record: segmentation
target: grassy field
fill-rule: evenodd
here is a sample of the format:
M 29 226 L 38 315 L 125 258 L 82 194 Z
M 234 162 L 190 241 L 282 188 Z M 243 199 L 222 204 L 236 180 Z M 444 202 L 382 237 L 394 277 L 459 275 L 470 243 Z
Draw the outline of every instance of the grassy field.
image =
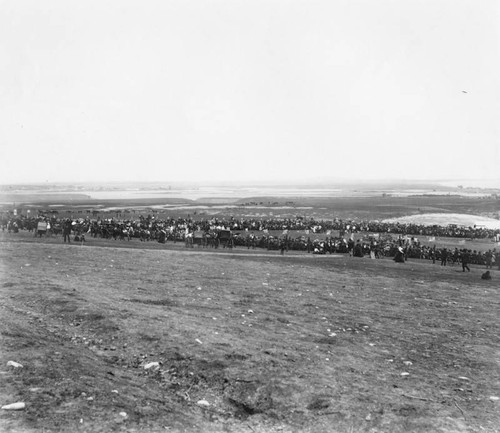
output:
M 347 197 L 265 197 L 218 199 L 215 203 L 213 198 L 208 199 L 190 200 L 178 198 L 136 199 L 112 199 L 104 200 L 88 199 L 84 200 L 76 199 L 69 200 L 63 196 L 58 200 L 56 195 L 43 200 L 33 196 L 31 201 L 17 201 L 16 207 L 25 214 L 28 208 L 36 215 L 38 210 L 58 210 L 61 216 L 85 217 L 95 210 L 102 216 L 114 217 L 117 209 L 121 209 L 122 217 L 137 218 L 139 214 L 147 215 L 155 211 L 161 217 L 184 217 L 188 215 L 202 217 L 224 216 L 245 217 L 292 217 L 299 216 L 330 220 L 334 218 L 370 220 L 379 220 L 404 216 L 431 213 L 457 213 L 479 215 L 487 217 L 498 218 L 500 210 L 500 200 L 493 197 L 484 198 L 455 196 L 420 196 L 396 197 L 370 194 L 365 196 Z M 12 210 L 15 199 L 0 205 L 2 210 Z
M 480 280 L 483 269 L 474 266 L 469 274 L 456 267 L 441 267 L 419 259 L 398 265 L 389 259 L 374 260 L 344 256 L 316 256 L 300 253 L 279 254 L 262 250 L 189 250 L 177 244 L 102 241 L 82 245 L 63 245 L 61 239 L 35 239 L 29 234 L 8 235 L 0 234 L 0 343 L 1 405 L 22 401 L 27 407 L 20 411 L 0 411 L 0 430 L 7 432 L 48 432 L 169 431 L 204 432 L 500 432 L 500 371 L 500 288 L 496 269 L 491 281 Z M 22 363 L 22 368 L 8 367 L 7 361 Z

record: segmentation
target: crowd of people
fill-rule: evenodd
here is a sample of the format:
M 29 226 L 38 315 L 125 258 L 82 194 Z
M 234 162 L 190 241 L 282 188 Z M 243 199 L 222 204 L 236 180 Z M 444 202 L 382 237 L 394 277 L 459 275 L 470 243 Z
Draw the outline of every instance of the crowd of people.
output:
M 500 255 L 494 250 L 481 251 L 462 248 L 448 248 L 422 244 L 417 236 L 446 237 L 494 240 L 500 236 L 500 230 L 491 230 L 480 227 L 430 226 L 372 221 L 356 221 L 336 219 L 327 221 L 301 217 L 291 218 L 220 218 L 202 219 L 174 217 L 160 219 L 154 216 L 140 216 L 136 219 L 98 218 L 61 218 L 56 214 L 35 216 L 20 215 L 4 212 L 1 216 L 1 230 L 15 233 L 21 230 L 33 231 L 34 236 L 61 235 L 66 243 L 72 240 L 85 241 L 85 237 L 124 240 L 138 239 L 142 241 L 184 242 L 189 246 L 234 248 L 232 247 L 261 248 L 280 251 L 297 250 L 317 254 L 347 253 L 355 257 L 370 256 L 374 258 L 393 257 L 398 261 L 405 261 L 409 258 L 431 260 L 442 265 L 462 263 L 483 265 L 490 267 L 494 264 L 500 266 Z

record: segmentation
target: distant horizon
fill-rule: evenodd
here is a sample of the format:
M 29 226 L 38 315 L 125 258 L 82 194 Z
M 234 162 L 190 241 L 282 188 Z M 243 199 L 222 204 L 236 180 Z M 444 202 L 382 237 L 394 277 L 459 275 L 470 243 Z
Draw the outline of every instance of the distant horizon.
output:
M 32 186 L 40 187 L 47 186 L 95 186 L 103 187 L 107 185 L 115 187 L 125 185 L 129 187 L 153 185 L 167 187 L 179 186 L 204 187 L 227 187 L 232 186 L 241 188 L 254 186 L 263 187 L 270 187 L 279 186 L 284 188 L 289 187 L 305 187 L 309 186 L 322 187 L 345 186 L 362 186 L 366 187 L 375 186 L 436 186 L 452 188 L 467 188 L 500 189 L 500 179 L 449 179 L 392 179 L 388 178 L 370 179 L 358 179 L 326 178 L 312 178 L 308 180 L 256 180 L 252 181 L 238 180 L 233 181 L 215 180 L 160 180 L 148 181 L 122 180 L 100 181 L 96 180 L 82 181 L 47 181 L 35 182 L 31 181 L 10 183 L 0 183 L 1 187 Z

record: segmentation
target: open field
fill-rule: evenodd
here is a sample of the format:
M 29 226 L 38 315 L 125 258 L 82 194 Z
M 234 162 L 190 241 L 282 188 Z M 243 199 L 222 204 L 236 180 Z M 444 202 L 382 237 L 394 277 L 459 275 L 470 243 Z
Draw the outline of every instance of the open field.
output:
M 317 197 L 293 196 L 259 196 L 244 198 L 201 198 L 194 200 L 180 198 L 116 199 L 69 199 L 65 196 L 52 195 L 48 198 L 33 195 L 30 200 L 15 199 L 1 202 L 0 210 L 11 210 L 15 207 L 25 215 L 28 209 L 34 216 L 39 211 L 58 211 L 61 216 L 81 217 L 91 215 L 94 210 L 101 216 L 113 217 L 120 213 L 122 217 L 134 218 L 141 214 L 145 215 L 155 213 L 160 217 L 184 217 L 188 215 L 202 217 L 222 217 L 233 216 L 237 218 L 247 217 L 267 218 L 271 217 L 288 218 L 299 216 L 318 219 L 330 219 L 335 218 L 365 220 L 378 220 L 415 215 L 435 213 L 446 214 L 469 214 L 498 219 L 500 215 L 500 200 L 494 197 L 434 196 L 430 195 L 402 197 L 384 196 L 371 194 L 357 197 L 345 196 Z
M 1 403 L 26 402 L 25 411 L 0 411 L 0 430 L 9 432 L 70 431 L 307 432 L 485 432 L 500 432 L 500 372 L 499 271 L 494 270 L 491 282 L 479 279 L 484 270 L 476 267 L 464 275 L 458 267 L 440 267 L 418 259 L 399 265 L 388 259 L 374 260 L 341 256 L 316 256 L 300 253 L 283 256 L 262 250 L 202 251 L 150 243 L 102 241 L 93 245 L 67 245 L 51 240 L 3 234 L 0 240 L 1 333 L 0 372 L 2 378 Z M 7 367 L 9 359 L 23 364 L 23 368 Z M 160 363 L 145 370 L 150 362 Z

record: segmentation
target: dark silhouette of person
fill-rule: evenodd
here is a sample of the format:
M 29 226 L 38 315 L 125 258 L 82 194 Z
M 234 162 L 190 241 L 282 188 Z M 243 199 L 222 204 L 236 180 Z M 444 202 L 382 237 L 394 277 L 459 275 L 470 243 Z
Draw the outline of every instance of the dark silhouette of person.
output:
M 469 251 L 465 250 L 462 253 L 461 260 L 463 272 L 467 269 L 469 273 L 470 271 L 470 269 L 468 265 L 470 261 L 470 255 Z
M 70 243 L 70 237 L 72 226 L 71 220 L 69 219 L 67 219 L 64 224 L 63 228 L 63 232 L 64 242 L 66 242 Z

